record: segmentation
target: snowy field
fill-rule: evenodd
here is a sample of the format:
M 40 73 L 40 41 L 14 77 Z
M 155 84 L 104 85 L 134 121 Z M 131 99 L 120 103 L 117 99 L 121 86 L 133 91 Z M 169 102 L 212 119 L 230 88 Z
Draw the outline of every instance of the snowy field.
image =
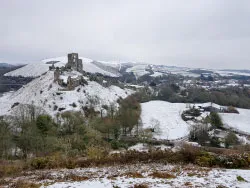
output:
M 156 131 L 154 134 L 154 138 L 159 139 L 176 139 L 187 136 L 189 131 L 189 127 L 192 122 L 185 122 L 181 117 L 182 112 L 187 109 L 187 104 L 183 103 L 173 103 L 162 101 L 151 101 L 141 104 L 142 110 L 141 117 L 144 128 L 154 128 L 156 124 Z M 237 108 L 240 114 L 230 113 L 218 113 L 221 117 L 224 124 L 237 130 L 245 132 L 250 134 L 250 109 L 245 109 Z M 195 105 L 196 107 L 201 106 L 205 107 L 211 105 L 211 103 L 205 103 L 201 104 L 195 104 Z M 207 112 L 203 112 L 200 117 L 196 118 L 197 119 L 205 118 L 209 113 Z M 213 103 L 212 105 L 219 109 L 224 107 Z M 191 104 L 191 108 L 194 104 Z M 159 127 L 159 132 L 157 128 L 157 127 Z
M 149 67 L 148 66 L 147 64 L 139 64 L 137 65 L 136 65 L 132 67 L 127 69 L 126 72 L 133 72 L 133 74 L 134 74 L 136 78 L 138 78 L 144 75 L 149 74 L 149 72 L 145 70 Z
M 149 76 L 156 77 L 164 75 L 163 73 L 159 72 L 153 72 L 155 73 Z
M 238 110 L 239 114 L 233 113 L 219 113 L 219 114 L 221 117 L 224 124 L 225 125 L 233 128 L 237 130 L 244 131 L 242 132 L 250 133 L 250 109 L 235 108 Z M 217 104 L 213 103 L 212 104 L 212 106 L 218 109 L 222 108 L 226 108 L 225 106 L 221 106 Z M 197 106 L 201 106 L 205 107 L 206 106 L 210 106 L 211 104 L 212 103 L 204 103 L 202 104 L 194 104 Z M 203 114 L 206 115 L 206 113 Z
M 19 180 L 31 181 L 44 185 L 41 187 L 56 188 L 105 188 L 113 188 L 117 186 L 121 188 L 129 188 L 139 184 L 147 185 L 149 187 L 173 188 L 197 187 L 216 188 L 220 187 L 241 188 L 250 188 L 250 170 L 206 168 L 202 168 L 197 166 L 191 165 L 179 166 L 181 165 L 165 165 L 158 163 L 144 164 L 138 163 L 140 164 L 123 165 L 94 168 L 68 169 L 36 171 L 26 172 L 25 176 L 8 179 L 11 182 Z M 160 178 L 154 175 L 154 173 L 171 175 L 169 178 Z M 242 181 L 238 181 L 239 177 L 243 178 Z
M 141 106 L 142 110 L 141 117 L 144 129 L 145 128 L 154 128 L 153 126 L 157 124 L 159 128 L 159 129 L 158 133 L 154 134 L 154 137 L 158 139 L 177 139 L 185 136 L 188 134 L 189 126 L 181 117 L 182 112 L 186 109 L 186 104 L 182 103 L 173 103 L 162 101 L 149 101 L 151 102 L 142 103 Z
M 238 174 L 247 179 L 250 178 L 250 170 L 224 170 L 226 171 L 218 170 L 214 170 L 210 172 L 206 177 L 190 177 L 187 175 L 182 175 L 176 178 L 172 179 L 165 179 L 148 177 L 142 178 L 133 178 L 119 177 L 113 180 L 112 179 L 104 178 L 97 179 L 84 181 L 80 182 L 66 182 L 56 183 L 52 185 L 48 186 L 48 188 L 90 188 L 88 187 L 97 188 L 114 188 L 116 185 L 120 188 L 129 188 L 134 186 L 132 185 L 148 185 L 148 187 L 170 188 L 174 187 L 175 188 L 196 187 L 217 188 L 221 186 L 233 188 L 250 188 L 250 182 L 239 182 L 236 175 Z
M 239 114 L 236 114 L 220 113 L 220 115 L 222 118 L 224 124 L 228 126 L 247 133 L 250 133 L 250 110 L 248 109 L 243 109 L 237 108 L 237 109 L 239 112 Z

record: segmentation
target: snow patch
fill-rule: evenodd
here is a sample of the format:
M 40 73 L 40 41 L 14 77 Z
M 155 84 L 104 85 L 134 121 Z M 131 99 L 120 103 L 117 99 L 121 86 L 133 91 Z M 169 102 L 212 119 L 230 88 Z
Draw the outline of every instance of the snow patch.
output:
M 189 126 L 181 117 L 182 111 L 185 110 L 186 104 L 182 103 L 173 103 L 162 101 L 149 101 L 151 102 L 142 103 L 141 106 L 142 110 L 141 117 L 144 129 L 145 128 L 153 128 L 154 125 L 152 124 L 153 120 L 157 120 L 159 124 L 159 126 L 160 132 L 153 135 L 157 139 L 177 139 L 185 136 L 188 135 L 189 130 Z

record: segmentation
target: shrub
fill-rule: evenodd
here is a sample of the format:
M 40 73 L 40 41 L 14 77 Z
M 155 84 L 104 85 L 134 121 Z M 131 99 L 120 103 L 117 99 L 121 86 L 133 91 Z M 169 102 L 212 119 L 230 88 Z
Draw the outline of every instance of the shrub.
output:
M 75 181 L 82 181 L 90 179 L 88 178 L 90 177 L 83 176 L 79 176 L 73 173 L 71 173 L 67 175 L 63 178 L 68 181 L 68 180 Z
M 195 163 L 197 156 L 201 155 L 200 154 L 200 148 L 199 148 L 189 145 L 185 144 L 187 145 L 183 145 L 182 149 L 180 151 L 181 157 L 182 158 L 178 160 L 182 160 L 184 162 L 191 163 Z
M 23 170 L 24 166 L 23 163 L 18 162 L 16 163 L 12 163 L 6 162 L 8 163 L 2 162 L 4 163 L 0 164 L 0 178 L 6 176 L 11 176 L 19 173 Z
M 148 188 L 149 186 L 145 184 L 136 184 L 135 183 L 134 188 Z
M 142 174 L 137 172 L 129 172 L 122 175 L 130 178 L 144 178 Z
M 244 181 L 245 182 L 246 181 L 243 177 L 239 176 L 237 176 L 237 180 L 240 181 Z
M 76 164 L 75 160 L 72 159 L 72 158 L 68 158 L 70 159 L 67 159 L 65 166 L 67 169 L 72 169 L 76 168 Z
M 118 148 L 123 148 L 127 149 L 128 147 L 126 143 L 121 142 L 117 140 L 113 140 L 109 143 L 111 144 L 111 148 L 115 150 L 120 149 Z
M 151 176 L 154 178 L 158 178 L 171 179 L 176 178 L 176 176 L 167 172 L 154 172 L 148 175 Z
M 42 169 L 46 168 L 49 162 L 49 159 L 46 157 L 47 158 L 43 157 L 37 157 L 39 158 L 35 158 L 31 160 L 30 165 L 33 169 Z
M 112 149 L 115 149 L 116 150 L 120 148 L 120 144 L 118 140 L 113 140 L 112 142 L 111 140 L 111 144 L 110 142 Z
M 90 159 L 100 159 L 104 157 L 105 155 L 104 156 L 104 152 L 103 148 L 97 146 L 91 145 L 92 146 L 88 146 L 87 149 L 87 157 Z
M 205 166 L 207 167 L 212 166 L 216 163 L 215 161 L 215 157 L 211 155 L 207 152 L 203 152 L 200 154 L 201 155 L 197 157 L 196 162 L 197 164 L 201 166 Z
M 14 188 L 38 188 L 42 185 L 38 184 L 37 184 L 30 182 L 22 180 L 18 180 L 18 181 L 14 183 L 9 187 Z
M 239 114 L 239 112 L 235 107 L 231 106 L 227 107 L 227 110 L 225 110 L 229 113 L 235 113 Z
M 206 144 L 206 143 L 210 140 L 208 132 L 209 132 L 209 127 L 205 124 L 196 124 L 198 125 L 194 125 L 190 127 L 189 140 L 192 141 L 197 142 L 202 145 Z
M 212 137 L 210 140 L 210 145 L 213 147 L 220 147 L 220 140 L 216 137 Z
M 211 112 L 210 115 L 210 121 L 211 125 L 212 125 L 218 128 L 221 128 L 223 125 L 221 118 L 217 112 Z
M 238 144 L 239 142 L 238 138 L 235 133 L 231 132 L 229 132 L 227 136 L 225 138 L 225 145 L 227 149 L 229 146 L 230 146 Z

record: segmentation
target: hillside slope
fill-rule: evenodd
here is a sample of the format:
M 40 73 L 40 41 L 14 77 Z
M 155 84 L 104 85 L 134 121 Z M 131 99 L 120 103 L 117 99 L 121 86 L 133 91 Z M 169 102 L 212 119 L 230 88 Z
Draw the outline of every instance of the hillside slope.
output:
M 127 89 L 122 89 L 116 86 L 104 87 L 96 82 L 92 81 L 88 81 L 88 85 L 80 86 L 71 91 L 64 91 L 63 88 L 53 81 L 54 79 L 54 75 L 53 71 L 48 71 L 48 72 L 37 78 L 32 81 L 17 91 L 12 93 L 8 93 L 0 98 L 0 104 L 2 108 L 0 110 L 0 115 L 7 114 L 11 112 L 11 107 L 14 103 L 27 104 L 33 104 L 40 107 L 44 108 L 49 114 L 54 115 L 59 112 L 59 108 L 63 113 L 63 111 L 72 110 L 77 111 L 82 110 L 82 107 L 92 105 L 90 101 L 94 101 L 93 105 L 97 111 L 98 110 L 102 109 L 102 105 L 109 105 L 112 103 L 117 104 L 117 100 L 120 98 L 124 98 L 133 92 Z M 87 76 L 85 79 L 88 80 Z

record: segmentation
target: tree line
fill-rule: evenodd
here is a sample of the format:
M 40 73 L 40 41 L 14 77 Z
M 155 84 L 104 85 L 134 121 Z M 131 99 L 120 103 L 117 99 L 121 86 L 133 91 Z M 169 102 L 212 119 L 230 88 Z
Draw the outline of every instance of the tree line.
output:
M 141 109 L 140 104 L 135 96 L 133 95 L 119 101 L 119 108 L 116 108 L 114 104 L 105 107 L 107 111 L 106 116 L 101 116 L 96 113 L 87 117 L 81 112 L 76 112 L 68 111 L 58 115 L 53 118 L 41 109 L 33 105 L 21 105 L 20 103 L 11 116 L 6 117 L 1 117 L 0 122 L 0 158 L 4 159 L 17 158 L 28 158 L 38 156 L 52 155 L 59 152 L 65 155 L 73 156 L 82 155 L 94 155 L 107 152 L 112 147 L 123 147 L 122 143 L 119 142 L 119 138 L 122 136 L 132 135 L 134 128 L 139 126 Z

